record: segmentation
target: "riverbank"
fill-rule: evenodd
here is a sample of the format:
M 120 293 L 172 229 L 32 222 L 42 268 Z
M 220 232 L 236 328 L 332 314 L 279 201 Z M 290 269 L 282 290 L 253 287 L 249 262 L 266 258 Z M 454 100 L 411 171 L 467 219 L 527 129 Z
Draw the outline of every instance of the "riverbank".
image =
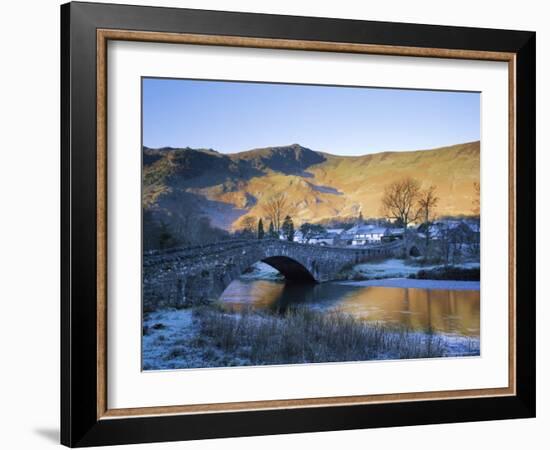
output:
M 214 306 L 189 309 L 157 311 L 144 316 L 142 349 L 144 370 L 164 370 L 190 368 L 334 362 L 428 358 L 479 355 L 479 339 L 433 333 L 414 332 L 406 329 L 375 324 L 366 324 L 346 314 L 336 313 L 327 314 L 304 309 L 289 310 L 284 316 L 249 310 L 237 313 L 228 312 Z
M 446 280 L 459 280 L 476 281 L 476 275 L 479 282 L 479 274 L 480 264 L 476 261 L 463 263 L 446 267 L 440 264 L 421 264 L 417 262 L 403 259 L 392 258 L 386 260 L 360 264 L 354 266 L 348 273 L 344 274 L 345 279 L 354 281 L 388 279 L 407 278 Z
M 412 260 L 393 258 L 389 259 L 358 264 L 341 274 L 341 281 L 354 281 L 377 280 L 405 278 L 427 280 L 468 281 L 480 281 L 480 264 L 476 261 L 472 261 L 450 266 L 446 266 L 439 264 L 425 264 Z M 275 269 L 267 264 L 258 261 L 240 276 L 242 280 L 257 280 L 280 281 L 284 280 L 284 276 Z

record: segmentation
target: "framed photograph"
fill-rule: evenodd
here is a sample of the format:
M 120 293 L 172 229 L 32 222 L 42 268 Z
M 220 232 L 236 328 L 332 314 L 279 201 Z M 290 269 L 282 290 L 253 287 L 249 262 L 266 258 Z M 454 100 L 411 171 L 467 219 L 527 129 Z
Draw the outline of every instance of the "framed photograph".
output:
M 61 6 L 62 338 L 62 443 L 70 447 L 535 417 L 535 32 L 84 3 L 71 3 Z

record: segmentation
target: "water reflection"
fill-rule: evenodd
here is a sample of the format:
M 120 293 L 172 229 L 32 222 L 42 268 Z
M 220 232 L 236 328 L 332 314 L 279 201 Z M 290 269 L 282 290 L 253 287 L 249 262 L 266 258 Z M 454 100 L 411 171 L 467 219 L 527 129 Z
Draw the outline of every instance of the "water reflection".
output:
M 353 286 L 334 283 L 314 284 L 296 284 L 263 280 L 250 281 L 236 280 L 229 286 L 221 297 L 221 301 L 229 308 L 239 311 L 243 306 L 283 313 L 290 305 L 301 305 L 322 310 L 344 312 L 367 321 L 404 325 L 412 329 L 425 331 L 430 329 L 440 332 L 451 333 L 474 337 L 479 337 L 480 327 L 480 298 L 478 290 L 434 290 L 430 289 L 362 286 Z

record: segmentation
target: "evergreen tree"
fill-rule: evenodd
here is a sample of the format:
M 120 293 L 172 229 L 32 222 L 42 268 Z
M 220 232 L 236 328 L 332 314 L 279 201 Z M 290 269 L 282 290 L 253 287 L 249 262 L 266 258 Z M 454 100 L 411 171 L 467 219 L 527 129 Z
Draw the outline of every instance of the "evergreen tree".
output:
M 277 236 L 275 232 L 273 223 L 271 220 L 269 227 L 268 236 L 271 238 L 277 238 Z
M 290 216 L 288 215 L 287 215 L 284 220 L 282 227 L 283 234 L 289 242 L 294 240 L 294 227 L 293 222 Z
M 163 221 L 160 222 L 159 245 L 159 249 L 164 249 L 169 248 L 175 245 L 175 240 L 167 224 Z
M 265 234 L 263 226 L 263 222 L 261 218 L 260 218 L 258 223 L 258 227 L 257 234 L 258 239 L 263 239 Z

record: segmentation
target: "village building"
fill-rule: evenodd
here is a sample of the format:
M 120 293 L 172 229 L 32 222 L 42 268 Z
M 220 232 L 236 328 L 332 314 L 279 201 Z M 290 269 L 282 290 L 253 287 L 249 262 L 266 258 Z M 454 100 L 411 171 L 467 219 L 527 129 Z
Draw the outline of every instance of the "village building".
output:
M 381 240 L 384 243 L 392 242 L 394 241 L 403 239 L 404 235 L 404 228 L 387 228 L 384 235 Z
M 450 237 L 454 240 L 460 240 L 474 242 L 479 242 L 480 230 L 479 223 L 475 221 L 463 220 L 442 220 L 433 223 L 428 227 L 430 239 L 434 240 L 445 239 Z M 425 225 L 420 225 L 417 229 L 421 237 L 425 237 Z
M 306 243 L 306 239 L 305 239 L 303 234 L 300 230 L 296 230 L 294 234 L 293 242 L 300 243 Z
M 353 234 L 353 238 L 351 244 L 355 246 L 360 245 L 364 245 L 376 243 L 380 243 L 386 231 L 384 228 L 371 225 L 362 225 L 360 226 L 354 227 Z
M 334 246 L 337 241 L 338 235 L 339 234 L 326 232 L 327 233 L 324 233 L 312 236 L 309 241 L 310 244 L 319 245 L 328 245 L 332 246 L 333 244 Z

